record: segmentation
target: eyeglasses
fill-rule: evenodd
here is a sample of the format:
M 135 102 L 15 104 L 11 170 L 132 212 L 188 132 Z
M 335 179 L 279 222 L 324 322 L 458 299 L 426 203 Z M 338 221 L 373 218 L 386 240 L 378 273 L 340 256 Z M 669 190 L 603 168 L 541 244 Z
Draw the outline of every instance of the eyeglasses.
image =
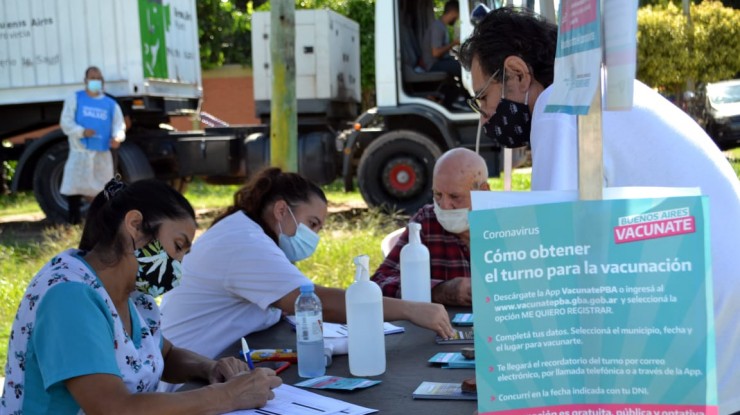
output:
M 498 74 L 500 70 L 497 70 L 487 81 L 484 85 L 482 89 L 472 98 L 468 98 L 467 102 L 471 109 L 472 109 L 477 113 L 481 115 L 487 116 L 487 114 L 482 110 L 481 105 L 482 104 L 481 100 L 492 82 Z

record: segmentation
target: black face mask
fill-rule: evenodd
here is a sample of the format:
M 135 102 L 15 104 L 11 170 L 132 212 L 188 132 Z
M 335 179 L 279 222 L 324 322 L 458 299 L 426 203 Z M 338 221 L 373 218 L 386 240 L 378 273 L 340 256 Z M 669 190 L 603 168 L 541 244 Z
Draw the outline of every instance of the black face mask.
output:
M 136 256 L 139 266 L 136 283 L 136 287 L 139 291 L 156 297 L 165 293 L 178 285 L 181 277 L 181 266 L 180 261 L 171 258 L 159 241 L 155 239 L 144 247 L 135 251 L 134 255 Z
M 518 103 L 502 97 L 492 117 L 482 126 L 487 136 L 495 141 L 501 146 L 507 148 L 514 148 L 526 146 L 530 143 L 531 116 L 528 104 L 528 91 L 525 99 L 525 103 Z

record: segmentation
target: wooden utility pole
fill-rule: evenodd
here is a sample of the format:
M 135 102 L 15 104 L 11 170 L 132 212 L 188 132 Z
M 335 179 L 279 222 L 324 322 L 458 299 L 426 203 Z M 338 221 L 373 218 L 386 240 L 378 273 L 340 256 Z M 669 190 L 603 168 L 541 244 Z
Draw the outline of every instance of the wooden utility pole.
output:
M 281 168 L 285 171 L 298 172 L 297 153 L 296 74 L 295 53 L 295 0 L 271 0 L 270 42 L 272 73 L 271 97 L 270 142 L 271 165 Z

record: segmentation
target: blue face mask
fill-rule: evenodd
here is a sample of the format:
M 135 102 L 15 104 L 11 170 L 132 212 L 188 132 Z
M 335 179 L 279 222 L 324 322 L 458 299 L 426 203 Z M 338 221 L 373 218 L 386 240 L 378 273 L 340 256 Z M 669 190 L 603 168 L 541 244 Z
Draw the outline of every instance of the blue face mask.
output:
M 295 235 L 291 236 L 287 236 L 282 231 L 282 227 L 278 221 L 278 224 L 280 232 L 279 237 L 279 246 L 283 251 L 290 262 L 296 262 L 304 259 L 312 255 L 319 243 L 320 237 L 303 223 L 298 223 L 289 207 L 289 211 L 297 227 Z
M 88 91 L 93 92 L 100 92 L 102 89 L 102 81 L 100 80 L 93 79 L 87 81 L 87 87 Z

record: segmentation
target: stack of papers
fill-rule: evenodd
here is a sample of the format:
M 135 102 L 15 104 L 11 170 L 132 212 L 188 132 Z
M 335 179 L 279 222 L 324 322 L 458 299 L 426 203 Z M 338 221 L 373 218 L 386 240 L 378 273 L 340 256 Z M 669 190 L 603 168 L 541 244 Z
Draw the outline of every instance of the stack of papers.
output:
M 333 415 L 337 414 L 350 415 L 363 415 L 377 412 L 379 410 L 363 407 L 339 400 L 327 397 L 288 385 L 283 384 L 279 387 L 274 389 L 275 398 L 269 401 L 266 406 L 257 409 L 245 410 L 241 410 L 228 413 L 227 415 L 315 415 L 319 413 L 323 415 Z
M 477 394 L 473 393 L 467 393 L 462 391 L 460 383 L 444 383 L 423 381 L 413 393 L 413 399 L 430 399 L 453 400 L 477 400 Z
M 466 359 L 460 352 L 447 353 L 441 352 L 443 353 L 438 353 L 428 360 L 429 363 L 437 364 L 441 364 L 441 368 L 456 369 L 475 369 L 475 359 Z

